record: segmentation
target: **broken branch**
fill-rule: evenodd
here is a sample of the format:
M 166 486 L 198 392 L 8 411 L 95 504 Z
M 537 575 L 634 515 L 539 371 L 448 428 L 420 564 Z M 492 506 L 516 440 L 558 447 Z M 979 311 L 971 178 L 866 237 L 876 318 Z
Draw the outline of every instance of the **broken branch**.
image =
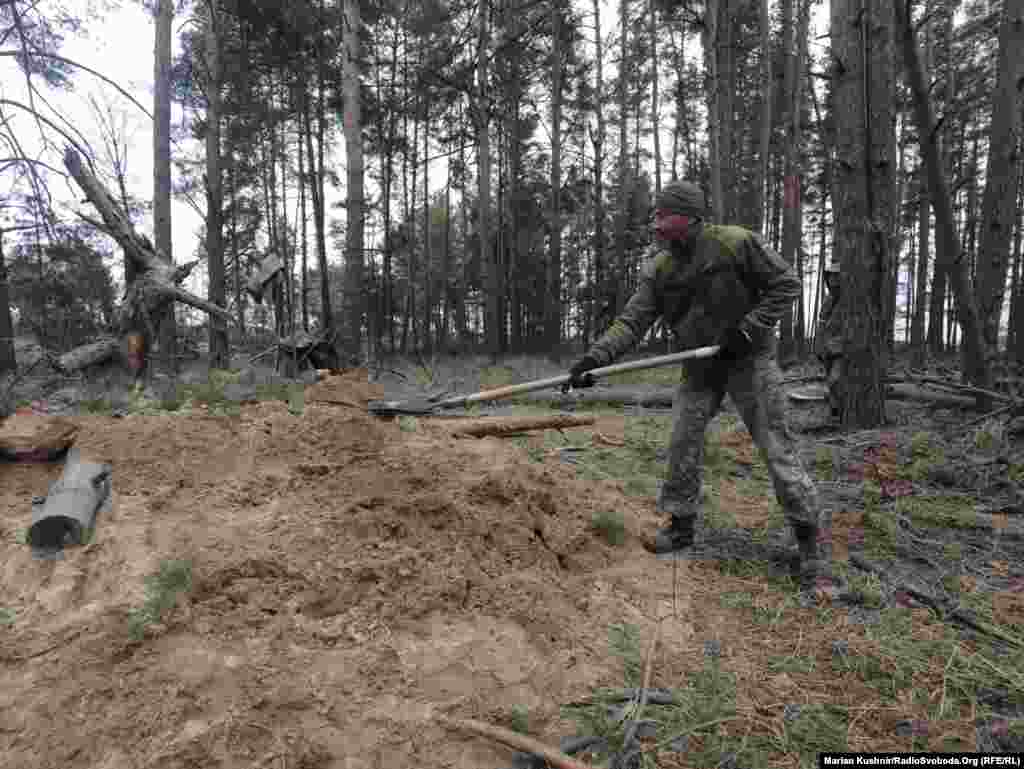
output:
M 499 742 L 512 748 L 539 756 L 556 769 L 594 769 L 591 765 L 580 762 L 565 754 L 553 749 L 534 739 L 500 727 L 469 719 L 453 719 L 443 716 L 437 716 L 436 720 L 440 725 L 453 730 L 468 732 Z

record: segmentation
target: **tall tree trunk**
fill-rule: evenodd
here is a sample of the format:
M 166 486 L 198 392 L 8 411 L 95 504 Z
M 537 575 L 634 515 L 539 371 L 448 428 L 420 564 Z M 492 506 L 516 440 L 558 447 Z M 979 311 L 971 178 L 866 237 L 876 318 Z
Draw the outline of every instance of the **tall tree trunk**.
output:
M 171 47 L 174 6 L 173 0 L 157 0 L 155 12 L 154 102 L 154 128 L 153 132 L 154 148 L 154 189 L 153 204 L 154 226 L 154 241 L 156 249 L 168 262 L 173 264 L 171 213 L 170 121 L 171 117 Z M 155 321 L 159 329 L 159 344 L 161 352 L 172 372 L 178 370 L 174 303 L 170 303 Z
M 316 175 L 313 188 L 318 260 L 318 270 L 320 274 L 321 309 L 321 333 L 330 333 L 334 331 L 334 320 L 332 308 L 326 242 L 325 183 L 325 169 L 324 165 L 326 108 L 325 101 L 326 86 L 325 57 L 325 40 L 323 32 L 325 20 L 325 0 L 319 0 L 318 9 L 319 30 L 316 50 L 317 72 L 317 114 Z M 312 165 L 314 156 L 310 130 L 308 148 Z
M 918 223 L 917 280 L 915 306 L 911 330 L 912 361 L 914 366 L 923 367 L 926 361 L 928 348 L 925 333 L 925 315 L 927 306 L 930 251 L 929 239 L 931 230 L 931 211 L 927 188 L 927 170 L 922 163 L 918 170 L 920 178 L 919 209 Z
M 430 113 L 428 104 L 424 100 L 423 120 L 424 124 L 423 137 L 423 180 L 422 184 L 423 200 L 423 232 L 424 296 L 423 335 L 426 351 L 431 351 L 433 340 L 432 328 L 433 316 L 433 290 L 431 236 L 431 225 L 429 187 L 429 153 Z
M 1022 265 L 1022 241 L 1024 241 L 1024 188 L 1024 164 L 1019 164 L 1017 187 L 1017 205 L 1015 217 L 1013 272 L 1009 326 L 1008 353 L 1019 364 L 1024 364 L 1024 265 Z
M 737 185 L 739 166 L 736 156 L 742 143 L 737 136 L 736 112 L 737 66 L 736 52 L 737 0 L 718 0 L 719 19 L 717 26 L 715 53 L 717 60 L 718 85 L 716 89 L 718 147 L 723 199 L 722 210 L 723 221 L 732 223 L 739 220 L 739 190 Z
M 836 135 L 837 177 L 835 191 L 836 246 L 843 270 L 839 309 L 843 324 L 844 374 L 841 401 L 843 427 L 871 428 L 886 421 L 883 385 L 885 328 L 884 323 L 884 292 L 889 234 L 885 229 L 891 207 L 891 190 L 887 196 L 883 188 L 891 183 L 892 158 L 887 157 L 891 144 L 884 132 L 892 129 L 890 115 L 894 82 L 891 53 L 893 29 L 891 10 L 885 9 L 886 0 L 833 0 L 831 7 L 831 35 L 834 60 L 833 79 Z
M 243 280 L 241 265 L 241 256 L 239 252 L 238 231 L 238 207 L 237 162 L 233 151 L 226 154 L 229 165 L 229 176 L 232 201 L 230 221 L 230 232 L 232 263 L 232 272 L 234 287 L 236 320 L 242 340 L 244 344 L 245 327 L 244 323 L 245 315 Z
M 444 214 L 445 218 L 442 256 L 441 263 L 441 273 L 439 281 L 442 293 L 440 298 L 441 310 L 437 347 L 440 354 L 445 355 L 448 351 L 451 310 L 451 292 L 450 288 L 451 276 L 451 196 L 452 175 L 451 171 L 452 165 L 449 160 L 447 167 L 444 201 Z
M 561 141 L 564 60 L 563 45 L 562 8 L 560 2 L 553 2 L 551 13 L 553 42 L 551 68 L 552 86 L 551 159 L 550 180 L 551 190 L 549 220 L 550 230 L 547 281 L 547 300 L 545 304 L 545 332 L 547 349 L 551 355 L 555 355 L 561 339 L 562 305 L 561 296 Z
M 721 144 L 722 128 L 720 121 L 721 88 L 718 61 L 720 5 L 729 0 L 706 0 L 702 31 L 702 39 L 705 62 L 705 89 L 707 98 L 710 185 L 711 189 L 711 215 L 714 220 L 720 222 L 724 220 L 725 214 L 723 203 L 723 149 Z
M 286 327 L 288 334 L 293 334 L 295 330 L 294 295 L 294 251 L 289 242 L 289 231 L 287 210 L 287 182 L 289 161 L 288 134 L 286 121 L 282 120 L 280 124 L 280 135 L 281 215 L 281 256 L 284 267 L 283 271 L 284 275 L 283 287 L 285 299 Z M 282 91 L 282 106 L 286 108 L 288 104 Z M 286 72 L 282 71 L 281 75 L 282 85 L 285 81 Z
M 1021 109 L 1021 92 L 1024 84 L 1024 0 L 1004 0 L 1003 14 L 999 31 L 999 50 L 996 88 L 992 96 L 992 117 L 982 216 L 981 242 L 977 286 L 979 308 L 988 355 L 993 359 L 998 353 L 998 338 L 1003 309 L 1007 269 L 1010 261 L 1010 246 L 1016 212 L 1015 189 L 1018 175 Z
M 888 279 L 887 304 L 885 313 L 887 346 L 890 359 L 895 353 L 895 331 L 897 311 L 899 277 L 903 237 L 902 214 L 906 188 L 904 167 L 905 155 L 905 143 L 902 138 L 902 122 L 899 118 L 900 108 L 898 104 L 894 106 L 897 113 L 896 125 L 899 138 L 895 139 L 898 150 L 897 161 L 893 170 L 893 184 L 895 191 L 893 198 L 893 206 L 890 216 L 893 228 L 890 249 L 890 271 Z
M 8 274 L 6 270 L 3 252 L 3 239 L 4 231 L 0 228 L 0 373 L 15 370 L 17 366 L 14 343 L 14 335 L 11 311 Z M 4 404 L 0 404 L 1 409 Z
M 630 205 L 632 198 L 632 175 L 629 160 L 629 148 L 627 138 L 627 132 L 629 112 L 628 106 L 627 73 L 629 69 L 628 50 L 628 0 L 620 0 L 621 54 L 618 77 L 619 135 L 619 197 L 616 215 L 616 251 L 615 302 L 612 315 L 617 314 L 625 304 L 627 297 L 627 230 Z
M 661 193 L 661 174 L 662 160 L 660 140 L 659 101 L 659 83 L 658 50 L 657 46 L 658 32 L 656 5 L 655 0 L 648 0 L 650 49 L 652 72 L 652 118 L 654 161 L 654 172 L 655 194 Z
M 307 179 L 304 154 L 304 137 L 303 116 L 300 111 L 299 117 L 298 156 L 300 224 L 301 226 L 301 303 L 302 325 L 304 331 L 309 332 L 308 291 L 308 239 L 307 226 L 306 179 Z
M 771 145 L 773 116 L 772 109 L 772 95 L 774 88 L 771 42 L 771 22 L 769 10 L 769 0 L 760 0 L 759 7 L 761 72 L 761 115 L 758 177 L 756 187 L 756 200 L 757 220 L 754 224 L 758 232 L 765 232 L 767 189 Z
M 226 304 L 224 256 L 222 238 L 222 210 L 223 204 L 220 155 L 221 85 L 220 45 L 219 41 L 220 21 L 217 0 L 209 0 L 206 23 L 205 39 L 208 79 L 207 85 L 206 168 L 207 193 L 206 240 L 207 262 L 209 277 L 209 301 L 222 307 Z M 229 364 L 229 345 L 227 329 L 224 319 L 212 314 L 209 318 L 209 368 L 227 369 Z
M 593 0 L 593 17 L 595 28 L 596 54 L 595 67 L 595 95 L 596 131 L 592 131 L 592 142 L 594 150 L 593 191 L 594 226 L 593 249 L 593 274 L 591 300 L 591 324 L 588 332 L 596 335 L 603 324 L 603 308 L 606 298 L 605 255 L 605 235 L 604 231 L 605 219 L 603 175 L 604 148 L 606 125 L 604 111 L 603 42 L 601 37 L 600 10 L 599 0 Z
M 499 270 L 499 260 L 491 243 L 490 209 L 491 203 L 491 164 L 489 78 L 490 35 L 488 22 L 490 9 L 488 0 L 478 0 L 477 78 L 474 108 L 477 145 L 478 185 L 478 226 L 481 270 L 484 274 L 486 312 L 485 327 L 487 352 L 493 361 L 501 354 L 501 276 Z
M 782 256 L 791 264 L 796 264 L 801 238 L 801 188 L 801 182 L 798 167 L 799 161 L 802 70 L 800 53 L 804 47 L 802 43 L 797 51 L 797 41 L 802 37 L 806 40 L 806 20 L 809 13 L 805 8 L 805 3 L 801 2 L 798 22 L 794 23 L 794 2 L 800 0 L 783 0 L 783 23 L 784 79 L 786 130 L 783 207 Z M 794 307 L 789 305 L 783 315 L 780 327 L 781 335 L 778 353 L 780 362 L 788 362 L 796 353 L 793 317 Z
M 469 216 L 469 202 L 467 198 L 468 183 L 464 182 L 461 192 L 460 201 L 462 216 L 462 248 L 455 294 L 455 311 L 457 332 L 460 351 L 470 350 L 472 339 L 470 333 L 466 303 L 468 292 L 468 285 L 467 272 L 470 260 L 469 247 L 470 239 Z M 465 155 L 466 141 L 462 136 L 459 147 L 459 163 L 461 168 L 466 168 Z
M 364 271 L 365 267 L 364 158 L 360 88 L 361 77 L 359 35 L 362 25 L 358 0 L 344 0 L 342 38 L 344 57 L 342 76 L 343 107 L 344 111 L 343 125 L 345 138 L 347 166 L 347 208 L 345 282 L 345 319 L 342 337 L 342 347 L 350 363 L 360 362 L 362 358 L 362 325 L 365 306 Z
M 941 246 L 937 251 L 937 256 L 950 271 L 963 334 L 963 371 L 968 381 L 980 387 L 989 387 L 990 375 L 984 353 L 984 339 L 977 307 L 969 281 L 968 268 L 956 232 L 948 184 L 942 170 L 934 135 L 934 119 L 926 85 L 923 75 L 914 32 L 907 6 L 901 0 L 895 3 L 898 32 L 901 38 L 905 72 L 914 103 L 914 112 L 923 153 Z

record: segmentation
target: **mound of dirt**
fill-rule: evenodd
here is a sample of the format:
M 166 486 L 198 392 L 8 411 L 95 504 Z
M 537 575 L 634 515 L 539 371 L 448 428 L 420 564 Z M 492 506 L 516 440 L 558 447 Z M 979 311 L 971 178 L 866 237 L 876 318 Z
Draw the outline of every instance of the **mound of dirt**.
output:
M 22 769 L 144 766 L 162 769 L 221 766 L 382 767 L 500 766 L 509 762 L 508 749 L 444 731 L 428 718 L 436 710 L 502 722 L 516 705 L 527 705 L 536 728 L 557 736 L 573 728 L 559 720 L 559 706 L 599 685 L 621 684 L 621 662 L 607 655 L 607 623 L 626 619 L 648 626 L 671 592 L 658 576 L 645 573 L 636 537 L 613 549 L 589 529 L 597 510 L 624 509 L 632 534 L 652 524 L 650 504 L 624 498 L 614 483 L 579 482 L 569 467 L 531 463 L 524 454 L 500 439 L 458 440 L 427 424 L 417 433 L 367 415 L 362 405 L 379 394 L 361 374 L 331 377 L 307 389 L 305 412 L 294 416 L 282 402 L 244 405 L 238 418 L 205 415 L 74 417 L 81 456 L 113 465 L 114 510 L 99 523 L 94 541 L 55 562 L 34 561 L 15 535 L 29 520 L 30 502 L 61 470 L 55 465 L 0 465 L 0 604 L 9 623 L 0 626 L 0 766 Z M 191 563 L 192 587 L 135 641 L 128 626 L 146 600 L 146 578 L 171 559 Z M 689 634 L 685 623 L 672 621 L 672 645 L 684 644 Z

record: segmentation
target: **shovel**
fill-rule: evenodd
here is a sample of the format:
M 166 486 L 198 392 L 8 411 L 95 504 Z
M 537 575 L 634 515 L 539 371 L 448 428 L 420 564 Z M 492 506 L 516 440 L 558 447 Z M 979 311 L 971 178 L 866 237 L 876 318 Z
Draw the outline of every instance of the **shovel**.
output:
M 569 382 L 570 376 L 565 374 L 556 377 L 528 382 L 480 392 L 438 400 L 371 401 L 368 405 L 369 412 L 375 416 L 386 417 L 402 415 L 430 415 L 444 409 L 456 408 L 480 402 L 498 400 L 522 394 L 560 386 Z M 596 379 L 630 371 L 650 369 L 672 365 L 688 360 L 714 357 L 721 348 L 716 345 L 593 369 L 586 373 Z

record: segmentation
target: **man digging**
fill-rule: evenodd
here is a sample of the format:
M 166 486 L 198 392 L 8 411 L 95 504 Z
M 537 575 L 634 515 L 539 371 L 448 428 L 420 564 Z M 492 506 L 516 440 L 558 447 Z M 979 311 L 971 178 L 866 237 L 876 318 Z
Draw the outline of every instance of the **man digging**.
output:
M 684 363 L 685 375 L 675 398 L 667 477 L 657 500 L 658 510 L 670 516 L 670 524 L 644 543 L 647 550 L 660 555 L 692 546 L 699 514 L 705 432 L 728 392 L 767 464 L 777 498 L 798 541 L 800 588 L 809 592 L 824 569 L 819 550 L 820 513 L 815 487 L 800 463 L 793 438 L 787 427 L 780 371 L 776 363 L 775 325 L 788 306 L 799 296 L 801 286 L 791 267 L 755 234 L 738 226 L 705 224 L 706 204 L 702 190 L 691 182 L 675 181 L 666 186 L 655 200 L 654 230 L 660 246 L 642 267 L 637 290 L 607 331 L 570 370 L 570 387 L 591 387 L 595 380 L 585 372 L 610 364 L 636 345 L 659 316 L 685 349 L 717 344 L 722 348 L 716 357 Z

